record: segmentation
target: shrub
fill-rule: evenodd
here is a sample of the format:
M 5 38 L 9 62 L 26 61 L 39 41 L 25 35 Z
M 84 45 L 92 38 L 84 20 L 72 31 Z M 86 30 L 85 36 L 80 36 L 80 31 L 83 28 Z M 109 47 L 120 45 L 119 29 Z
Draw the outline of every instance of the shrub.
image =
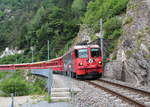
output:
M 126 54 L 128 58 L 133 55 L 133 50 L 131 51 L 132 50 L 128 50 L 124 53 Z
M 29 94 L 28 86 L 28 82 L 23 80 L 21 80 L 23 79 L 18 77 L 16 78 L 12 78 L 6 79 L 1 82 L 2 83 L 1 86 L 1 90 L 8 96 L 12 93 L 16 93 L 16 95 L 20 96 Z
M 44 90 L 46 86 L 46 80 L 42 78 L 36 78 L 35 82 L 32 84 L 30 88 L 31 88 L 33 95 L 34 93 L 36 94 L 40 94 L 46 91 Z
M 26 95 L 31 94 L 41 94 L 45 93 L 46 80 L 42 78 L 39 77 L 34 80 L 36 81 L 30 81 L 30 84 L 29 81 L 25 80 L 25 76 L 24 78 L 25 75 L 23 71 L 21 70 L 17 70 L 17 71 L 13 73 L 9 73 L 9 77 L 7 74 L 6 78 L 2 78 L 4 79 L 0 82 L 0 90 L 4 93 L 0 95 L 4 96 L 8 96 L 12 93 L 14 93 L 18 96 Z M 0 73 L 1 75 L 4 73 Z
M 133 21 L 133 17 L 129 16 L 125 19 L 123 24 L 126 25 L 124 24 L 129 24 Z
M 120 29 L 122 25 L 121 20 L 120 20 L 115 17 L 112 18 L 108 20 L 104 23 L 105 35 L 109 35 L 113 34 L 113 33 L 116 29 Z M 116 33 L 117 33 L 117 32 L 116 31 Z
M 0 72 L 0 79 L 5 77 L 8 73 L 6 72 Z
M 84 18 L 82 18 L 83 23 L 89 24 L 93 24 L 93 26 L 96 26 L 95 29 L 96 32 L 98 28 L 99 30 L 99 24 L 98 24 L 101 17 L 104 21 L 104 22 L 115 16 L 123 13 L 124 12 L 125 12 L 128 1 L 129 0 L 94 0 L 96 1 L 91 1 L 88 6 L 87 8 L 87 12 L 85 14 Z
M 112 35 L 112 39 L 114 40 L 118 39 L 121 35 L 122 33 L 122 29 L 118 29 L 114 31 Z
M 108 20 L 104 23 L 105 35 L 104 36 L 105 38 L 110 40 L 111 44 L 110 42 L 107 52 L 108 50 L 108 53 L 112 53 L 117 45 L 118 39 L 121 35 L 122 33 L 121 25 L 122 26 L 121 20 L 120 20 L 115 17 L 112 18 Z

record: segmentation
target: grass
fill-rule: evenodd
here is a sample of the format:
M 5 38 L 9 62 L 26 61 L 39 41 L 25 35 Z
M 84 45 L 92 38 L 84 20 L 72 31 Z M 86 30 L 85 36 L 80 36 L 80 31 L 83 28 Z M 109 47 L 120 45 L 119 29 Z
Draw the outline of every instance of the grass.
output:
M 116 60 L 117 58 L 117 56 L 115 52 L 112 57 L 112 60 Z
M 51 96 L 48 96 L 44 97 L 44 100 L 48 102 L 49 103 L 53 102 L 52 101 Z
M 133 55 L 133 51 L 129 50 L 128 50 L 124 53 L 126 54 L 128 58 Z
M 123 25 L 129 24 L 132 23 L 133 19 L 133 17 L 129 16 L 126 18 L 125 19 Z
M 99 38 L 95 35 L 92 35 L 91 38 L 92 42 L 93 41 L 97 39 Z
M 150 54 L 146 55 L 143 57 L 146 59 L 150 59 Z
M 149 33 L 150 31 L 150 27 L 146 27 L 145 30 L 146 33 Z

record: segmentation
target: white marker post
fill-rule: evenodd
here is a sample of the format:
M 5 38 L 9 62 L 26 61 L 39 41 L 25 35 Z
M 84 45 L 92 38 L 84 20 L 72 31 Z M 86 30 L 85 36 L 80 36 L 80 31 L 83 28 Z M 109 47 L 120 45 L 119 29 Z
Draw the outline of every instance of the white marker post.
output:
M 11 93 L 12 103 L 11 102 L 11 107 L 14 107 L 14 95 L 15 94 Z

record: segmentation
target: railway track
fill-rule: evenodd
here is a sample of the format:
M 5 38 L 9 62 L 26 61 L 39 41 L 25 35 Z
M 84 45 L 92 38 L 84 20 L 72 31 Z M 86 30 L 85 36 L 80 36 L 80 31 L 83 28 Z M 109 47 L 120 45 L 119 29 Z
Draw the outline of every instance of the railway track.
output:
M 109 81 L 103 80 L 99 79 L 101 80 L 96 80 L 90 81 L 86 80 L 85 82 L 86 82 L 91 85 L 96 86 L 94 87 L 99 88 L 109 93 L 110 93 L 115 96 L 118 97 L 129 104 L 130 105 L 137 107 L 150 107 L 150 93 L 142 90 L 137 89 L 130 87 L 115 83 Z

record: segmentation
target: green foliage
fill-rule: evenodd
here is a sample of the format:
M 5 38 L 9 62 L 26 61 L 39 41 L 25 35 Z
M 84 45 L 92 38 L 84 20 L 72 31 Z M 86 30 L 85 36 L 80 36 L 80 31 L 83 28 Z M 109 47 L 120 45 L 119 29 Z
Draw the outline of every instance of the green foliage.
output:
M 32 83 L 30 86 L 30 90 L 32 91 L 29 91 L 33 94 L 41 94 L 45 93 L 46 89 L 45 86 L 46 88 L 46 80 L 42 78 L 35 78 L 37 79 L 33 82 Z
M 130 24 L 133 20 L 134 19 L 130 16 L 126 18 L 124 22 L 124 26 L 126 24 Z
M 52 101 L 51 96 L 48 96 L 48 103 L 51 103 Z
M 115 52 L 112 57 L 112 60 L 116 60 L 117 58 L 117 56 Z
M 25 50 L 25 51 L 24 55 L 18 55 L 10 57 L 10 56 L 4 58 L 0 60 L 0 63 L 16 63 L 15 58 L 12 58 L 17 56 L 18 63 L 25 62 L 31 62 L 30 57 L 31 59 L 31 53 L 30 46 L 34 47 L 34 61 L 46 60 L 47 58 L 47 40 L 50 40 L 50 51 L 51 58 L 52 58 L 58 55 L 59 51 L 64 48 L 63 45 L 66 45 L 68 41 L 70 41 L 76 36 L 78 31 L 79 31 L 79 26 L 76 24 L 79 23 L 79 17 L 75 17 L 76 15 L 82 13 L 83 15 L 83 10 L 78 7 L 75 6 L 75 0 L 22 0 L 0 0 L 0 9 L 4 10 L 7 6 L 7 10 L 6 14 L 10 13 L 9 14 L 10 18 L 6 15 L 2 13 L 6 11 L 4 11 L 0 11 L 0 16 L 4 16 L 2 21 L 0 20 L 1 25 L 0 28 L 0 43 L 1 47 L 2 47 L 0 51 L 4 50 L 4 48 L 8 46 L 19 47 L 19 49 L 21 49 Z M 88 0 L 83 0 L 81 5 L 85 8 L 85 5 L 87 5 Z M 72 11 L 72 10 L 76 8 L 78 8 L 77 12 Z M 51 51 L 52 50 L 56 51 L 55 52 Z M 1 7 L 3 5 L 5 6 Z M 24 57 L 25 59 L 22 58 Z
M 9 73 L 5 72 L 2 72 L 1 70 L 0 75 L 0 79 L 5 78 L 5 76 Z
M 109 35 L 109 36 L 115 31 L 113 30 L 120 29 L 122 25 L 121 23 L 121 20 L 120 20 L 115 17 L 114 17 L 110 19 L 109 19 L 104 23 L 105 35 Z M 107 38 L 107 37 L 106 36 L 106 38 Z
M 124 12 L 125 11 L 128 0 L 95 0 L 97 1 L 92 1 L 88 4 L 87 11 L 85 14 L 84 18 L 82 19 L 83 23 L 90 24 L 93 26 L 91 27 L 95 27 L 95 31 L 99 30 L 99 24 L 98 24 L 101 17 L 104 21 L 104 22 L 110 18 L 120 14 Z
M 27 63 L 31 62 L 31 57 L 30 53 L 28 57 L 28 55 L 17 54 L 15 55 L 7 56 L 0 59 L 0 64 L 8 64 L 12 63 L 10 64 L 22 63 L 29 62 Z
M 15 78 L 9 78 L 5 79 L 2 81 L 0 87 L 1 85 L 1 89 L 6 95 L 7 96 L 8 96 L 12 93 L 16 93 L 18 96 L 27 95 L 29 94 L 28 86 L 28 82 L 24 80 L 20 77 L 19 76 L 15 76 Z
M 104 37 L 109 40 L 110 40 L 111 44 L 110 42 L 108 49 L 108 53 L 112 53 L 117 45 L 118 39 L 121 35 L 122 33 L 122 28 L 121 30 L 122 25 L 121 20 L 120 20 L 115 17 L 111 18 L 104 23 L 105 34 Z
M 2 76 L 2 81 L 0 83 L 0 90 L 4 93 L 0 95 L 5 96 L 10 96 L 11 93 L 15 93 L 18 96 L 26 95 L 31 94 L 44 94 L 46 90 L 45 89 L 46 84 L 46 80 L 42 78 L 39 78 L 41 77 L 35 79 L 35 81 L 27 81 L 25 78 L 25 72 L 27 71 L 17 70 L 16 72 L 8 73 L 9 72 L 0 73 L 0 76 Z M 30 75 L 28 75 L 29 77 L 30 79 Z
M 91 38 L 92 42 L 93 41 L 97 39 L 99 38 L 95 35 L 92 35 Z
M 1 18 L 6 14 L 4 12 L 0 10 L 0 18 Z
M 48 102 L 49 103 L 53 102 L 52 101 L 51 96 L 47 96 L 47 98 L 46 96 L 44 100 Z
M 86 2 L 85 4 L 84 0 L 74 0 L 73 4 L 72 5 L 72 9 L 75 14 L 76 17 L 81 17 L 79 16 L 83 15 L 84 11 L 86 7 Z
M 150 59 L 150 54 L 148 54 L 143 57 L 148 60 Z
M 133 51 L 129 50 L 128 50 L 124 53 L 126 54 L 128 58 L 132 55 L 133 55 Z
M 73 40 L 76 36 L 79 30 L 79 26 L 78 23 L 83 23 L 88 24 L 95 29 L 96 32 L 99 31 L 99 19 L 102 18 L 105 23 L 105 30 L 106 34 L 105 35 L 106 39 L 113 39 L 118 38 L 121 34 L 121 25 L 119 20 L 115 18 L 116 15 L 120 15 L 125 11 L 128 0 L 0 0 L 0 24 L 1 22 L 0 31 L 0 51 L 4 50 L 4 48 L 9 46 L 16 47 L 16 46 L 26 51 L 23 55 L 18 55 L 5 57 L 2 59 L 0 59 L 0 63 L 14 63 L 31 62 L 31 52 L 30 47 L 34 47 L 34 61 L 47 60 L 47 40 L 51 41 L 50 42 L 50 58 L 61 56 L 71 45 Z

